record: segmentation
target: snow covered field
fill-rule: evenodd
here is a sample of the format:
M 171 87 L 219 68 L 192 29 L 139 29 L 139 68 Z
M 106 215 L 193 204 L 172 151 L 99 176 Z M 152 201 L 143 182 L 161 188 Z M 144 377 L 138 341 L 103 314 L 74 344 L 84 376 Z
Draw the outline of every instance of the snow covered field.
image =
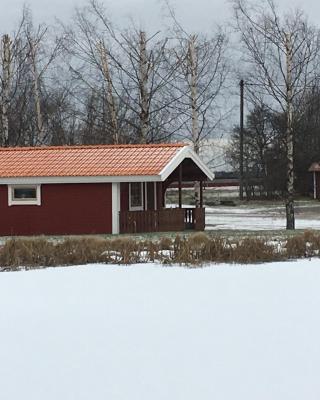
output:
M 320 396 L 319 368 L 320 364 L 320 260 L 314 259 L 300 261 L 248 266 L 215 265 L 199 269 L 150 265 L 116 266 L 94 265 L 0 274 L 0 398 L 4 400 L 107 400 L 213 400 L 318 400 Z
M 285 210 L 283 205 L 279 206 L 279 205 L 272 206 L 257 206 L 217 207 L 206 207 L 206 229 L 242 230 L 280 230 L 285 229 L 286 225 Z M 320 207 L 316 204 L 309 204 L 296 206 L 296 229 L 320 229 Z

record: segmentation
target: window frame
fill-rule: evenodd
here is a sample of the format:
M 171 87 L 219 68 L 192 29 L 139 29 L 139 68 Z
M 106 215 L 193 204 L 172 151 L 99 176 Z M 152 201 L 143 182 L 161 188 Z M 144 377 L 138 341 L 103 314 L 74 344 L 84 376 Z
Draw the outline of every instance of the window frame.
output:
M 129 183 L 129 211 L 143 211 L 144 207 L 143 188 L 144 187 L 143 182 L 131 182 L 133 183 Z M 131 202 L 132 198 L 131 193 L 131 188 L 132 184 L 138 184 L 140 185 L 141 201 L 141 205 L 137 206 L 132 206 Z
M 20 205 L 35 205 L 40 206 L 41 204 L 41 185 L 39 184 L 32 184 L 28 185 L 26 184 L 21 185 L 19 184 L 13 184 L 15 185 L 8 185 L 8 204 L 9 206 Z M 20 199 L 14 198 L 14 190 L 17 189 L 23 189 L 25 188 L 32 189 L 36 189 L 36 198 L 34 199 Z

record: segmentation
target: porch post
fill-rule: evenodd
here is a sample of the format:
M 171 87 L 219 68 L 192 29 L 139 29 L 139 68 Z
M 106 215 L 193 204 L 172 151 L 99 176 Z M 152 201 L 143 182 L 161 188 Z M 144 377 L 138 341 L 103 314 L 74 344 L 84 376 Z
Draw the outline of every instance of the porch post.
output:
M 159 192 L 158 196 L 159 201 L 158 208 L 159 210 L 163 208 L 163 182 L 159 182 L 158 186 L 159 188 Z
M 203 182 L 201 179 L 200 184 L 200 208 L 203 208 Z
M 143 194 L 144 194 L 143 198 L 143 202 L 144 206 L 143 209 L 146 210 L 147 210 L 147 182 L 144 182 L 143 185 Z
M 157 182 L 154 182 L 153 187 L 154 185 L 154 210 L 157 210 L 158 205 L 157 196 Z
M 317 197 L 317 184 L 316 175 L 316 171 L 313 171 L 313 196 L 315 200 Z
M 120 216 L 120 183 L 112 183 L 112 234 L 119 234 L 120 232 L 120 220 L 119 222 Z
M 179 208 L 182 208 L 182 164 L 180 164 L 179 167 L 179 183 L 178 187 L 179 193 Z

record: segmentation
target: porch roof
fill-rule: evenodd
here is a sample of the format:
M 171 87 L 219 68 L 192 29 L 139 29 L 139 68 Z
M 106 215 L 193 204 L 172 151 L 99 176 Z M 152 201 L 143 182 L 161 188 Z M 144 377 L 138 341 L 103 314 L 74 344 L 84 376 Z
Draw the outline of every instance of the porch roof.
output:
M 197 166 L 210 180 L 214 177 L 212 173 L 187 144 L 177 144 L 116 145 L 79 146 L 0 148 L 0 183 L 46 183 L 89 182 L 113 182 L 136 181 L 164 181 L 185 158 L 191 158 Z

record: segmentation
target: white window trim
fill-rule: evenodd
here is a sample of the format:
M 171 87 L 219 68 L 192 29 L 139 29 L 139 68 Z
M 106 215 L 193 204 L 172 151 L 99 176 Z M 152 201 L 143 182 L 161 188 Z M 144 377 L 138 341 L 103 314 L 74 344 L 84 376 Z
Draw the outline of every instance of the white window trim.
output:
M 8 204 L 9 206 L 18 205 L 35 205 L 40 206 L 41 204 L 41 185 L 39 184 L 37 185 L 8 185 Z M 17 200 L 13 198 L 14 190 L 17 188 L 35 188 L 36 190 L 36 199 L 21 199 Z
M 131 204 L 131 183 L 129 183 L 129 211 L 142 211 L 143 209 L 143 182 L 135 182 L 133 183 L 138 183 L 140 184 L 141 192 L 141 198 L 142 202 L 141 206 L 136 206 L 132 207 Z

